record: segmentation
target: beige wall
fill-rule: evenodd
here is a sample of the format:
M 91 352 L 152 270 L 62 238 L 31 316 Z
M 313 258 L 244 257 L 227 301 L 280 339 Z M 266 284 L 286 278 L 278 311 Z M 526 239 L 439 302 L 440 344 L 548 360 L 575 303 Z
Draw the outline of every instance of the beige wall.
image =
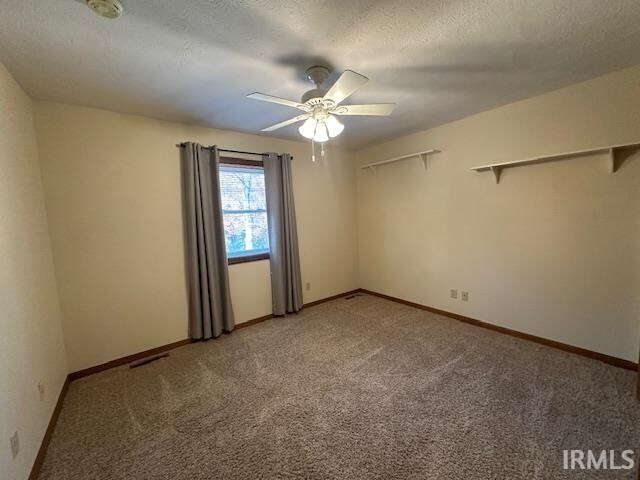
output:
M 18 479 L 27 478 L 67 373 L 67 367 L 54 274 L 32 111 L 32 102 L 0 63 L 0 445 L 0 476 L 4 479 Z M 20 452 L 14 461 L 9 446 L 9 438 L 16 430 L 19 434 Z M 45 386 L 44 399 L 40 401 L 39 382 Z
M 75 106 L 37 102 L 36 120 L 64 327 L 71 371 L 81 369 L 133 353 L 187 338 L 187 302 L 185 285 L 179 156 L 175 143 L 190 140 L 241 150 L 289 152 L 294 155 L 293 170 L 303 283 L 311 282 L 311 289 L 304 292 L 304 301 L 308 302 L 357 288 L 357 255 L 355 207 L 355 169 L 349 153 L 339 149 L 331 149 L 327 160 L 311 163 L 310 144 L 167 122 Z M 230 266 L 232 298 L 238 323 L 268 314 L 272 311 L 268 261 Z
M 640 153 L 627 160 L 616 174 L 608 174 L 605 155 L 504 170 L 500 185 L 496 185 L 492 174 L 468 171 L 470 166 L 515 160 L 532 156 L 640 140 L 640 68 L 633 68 L 359 151 L 356 160 L 362 164 L 432 147 L 443 151 L 431 159 L 427 171 L 417 159 L 380 168 L 377 174 L 358 169 L 359 270 L 361 287 L 630 360 L 638 361 L 640 308 Z M 470 291 L 469 302 L 448 298 L 450 288 Z
M 10 478 L 25 478 L 31 467 L 66 373 L 185 338 L 187 307 L 184 275 L 178 142 L 188 140 L 240 149 L 288 152 L 296 157 L 293 163 L 303 281 L 312 283 L 304 302 L 362 287 L 531 333 L 637 362 L 640 327 L 640 153 L 634 153 L 616 174 L 608 174 L 605 155 L 506 170 L 498 186 L 491 175 L 468 171 L 473 165 L 512 160 L 535 155 L 640 140 L 640 66 L 356 152 L 331 149 L 327 160 L 310 162 L 309 144 L 180 124 L 55 103 L 35 102 L 35 126 L 31 101 L 0 64 L 0 303 L 2 308 L 0 346 L 0 437 L 7 439 L 16 429 L 20 433 L 21 454 L 13 461 L 8 448 L 0 449 L 2 472 Z M 238 323 L 270 313 L 271 300 L 268 261 L 230 266 L 232 297 Z M 432 158 L 426 172 L 418 160 L 382 167 L 376 174 L 355 169 L 353 159 L 362 164 L 425 148 L 441 148 L 442 153 Z M 448 298 L 451 287 L 471 292 L 469 303 Z M 39 400 L 37 383 L 46 386 L 44 401 Z
M 469 172 L 469 166 L 605 144 L 640 140 L 640 69 L 634 68 L 356 152 L 357 162 L 364 163 L 433 146 L 444 151 L 432 159 L 426 172 L 417 160 L 384 167 L 378 173 L 354 171 L 350 152 L 333 148 L 327 161 L 310 162 L 309 144 L 174 123 L 56 103 L 36 102 L 36 123 L 70 370 L 77 370 L 186 337 L 186 307 L 178 152 L 174 143 L 190 140 L 240 149 L 286 151 L 293 154 L 303 281 L 311 283 L 305 303 L 360 286 L 501 325 L 637 361 L 639 324 L 640 216 L 638 153 L 626 161 L 618 174 L 607 174 L 605 158 L 597 156 L 504 171 L 502 184 L 495 186 L 492 175 Z M 239 322 L 270 313 L 270 293 L 268 261 L 231 266 L 230 271 L 234 307 Z M 449 288 L 470 291 L 470 302 L 449 299 Z M 359 228 L 356 232 L 356 180 Z

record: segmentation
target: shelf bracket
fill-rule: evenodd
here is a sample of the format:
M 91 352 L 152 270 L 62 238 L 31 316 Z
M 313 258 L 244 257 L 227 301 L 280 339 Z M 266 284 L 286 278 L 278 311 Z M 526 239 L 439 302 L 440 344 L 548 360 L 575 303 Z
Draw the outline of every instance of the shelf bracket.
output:
M 499 184 L 500 180 L 501 172 L 502 172 L 502 168 L 497 166 L 492 166 L 491 169 L 492 173 L 493 173 L 495 178 L 496 184 Z
M 425 171 L 427 168 L 428 158 L 428 154 L 424 153 L 419 153 L 418 155 L 420 159 L 423 162 Z
M 616 153 L 615 149 L 611 148 L 608 150 L 609 162 L 609 169 L 610 173 L 615 173 L 618 167 L 617 163 L 616 162 Z

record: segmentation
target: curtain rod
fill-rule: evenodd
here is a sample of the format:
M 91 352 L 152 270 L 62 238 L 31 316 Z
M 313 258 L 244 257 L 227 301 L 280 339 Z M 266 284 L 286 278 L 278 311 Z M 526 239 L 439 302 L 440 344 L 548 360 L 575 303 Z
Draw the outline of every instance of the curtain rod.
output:
M 268 155 L 268 153 L 250 152 L 246 151 L 234 150 L 230 149 L 218 148 L 218 150 L 222 152 L 235 153 L 261 156 Z M 180 144 L 176 144 L 176 147 L 183 148 L 187 144 L 183 143 L 178 143 Z M 214 147 L 212 146 L 206 146 L 202 148 L 208 149 L 212 149 Z M 291 160 L 293 160 L 294 156 L 291 156 Z M 278 155 L 279 158 L 283 155 Z

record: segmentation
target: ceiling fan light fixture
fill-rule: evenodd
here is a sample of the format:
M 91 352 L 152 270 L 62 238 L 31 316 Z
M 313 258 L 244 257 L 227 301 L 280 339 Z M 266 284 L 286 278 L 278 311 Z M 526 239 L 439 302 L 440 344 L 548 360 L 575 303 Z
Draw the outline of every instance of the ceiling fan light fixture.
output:
M 247 97 L 256 100 L 278 104 L 301 110 L 305 113 L 262 129 L 263 132 L 270 132 L 300 122 L 305 122 L 297 129 L 302 137 L 312 140 L 312 152 L 315 152 L 315 143 L 320 143 L 323 158 L 325 150 L 324 144 L 344 131 L 344 125 L 339 121 L 337 116 L 347 115 L 354 116 L 390 116 L 394 104 L 379 104 L 341 105 L 341 102 L 358 90 L 368 81 L 366 77 L 350 70 L 345 70 L 327 91 L 322 85 L 327 80 L 330 71 L 326 66 L 311 66 L 307 71 L 307 76 L 317 87 L 303 94 L 300 103 L 291 100 L 257 92 L 251 93 Z M 312 160 L 315 161 L 315 153 L 312 153 Z
M 309 139 L 313 139 L 316 131 L 317 122 L 314 118 L 310 117 L 300 126 L 298 130 L 300 134 L 304 137 Z
M 328 141 L 329 139 L 327 128 L 324 122 L 325 121 L 321 121 L 319 122 L 318 122 L 316 127 L 315 132 L 313 139 L 313 141 L 320 143 L 322 143 Z
M 333 138 L 341 134 L 344 129 L 344 125 L 339 121 L 338 121 L 336 117 L 330 114 L 325 121 L 328 132 L 329 137 Z

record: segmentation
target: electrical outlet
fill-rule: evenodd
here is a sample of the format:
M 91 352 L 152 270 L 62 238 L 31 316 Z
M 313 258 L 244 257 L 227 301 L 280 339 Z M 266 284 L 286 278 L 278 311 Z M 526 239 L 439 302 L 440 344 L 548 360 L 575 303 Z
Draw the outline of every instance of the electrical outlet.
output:
M 461 293 L 461 297 L 462 301 L 468 301 L 469 299 L 469 293 L 465 291 L 462 291 Z
M 458 293 L 457 289 L 451 289 L 450 292 L 450 298 L 457 299 L 458 295 Z
M 44 401 L 45 397 L 45 387 L 43 383 L 41 382 L 39 383 L 38 384 L 38 388 L 40 401 Z
M 11 446 L 12 456 L 15 460 L 18 454 L 20 449 L 18 432 L 16 431 L 10 438 L 10 442 Z
M 307 282 L 305 285 L 305 288 L 308 292 L 311 288 L 311 283 Z

